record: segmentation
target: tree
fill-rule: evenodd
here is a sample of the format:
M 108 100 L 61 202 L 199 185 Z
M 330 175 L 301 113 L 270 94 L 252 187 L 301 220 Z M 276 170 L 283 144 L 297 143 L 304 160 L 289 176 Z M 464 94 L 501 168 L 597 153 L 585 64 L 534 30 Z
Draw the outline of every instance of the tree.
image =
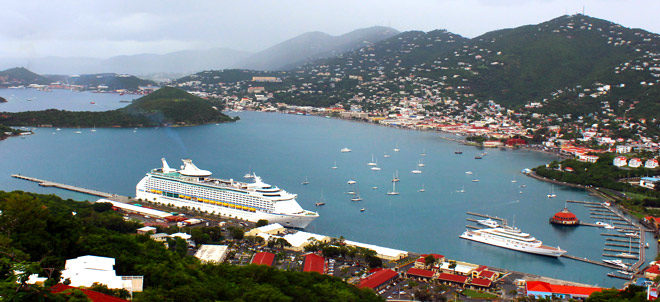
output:
M 449 262 L 449 266 L 448 266 L 455 274 L 455 269 L 457 265 L 456 261 L 452 260 L 450 261 Z
M 256 224 L 256 227 L 260 227 L 268 225 L 268 220 L 263 219 L 259 219 Z
M 230 233 L 233 239 L 240 240 L 244 238 L 244 231 L 242 228 L 233 226 L 229 228 Z
M 428 255 L 424 257 L 425 266 L 428 267 L 434 264 L 435 262 L 435 257 L 432 255 Z

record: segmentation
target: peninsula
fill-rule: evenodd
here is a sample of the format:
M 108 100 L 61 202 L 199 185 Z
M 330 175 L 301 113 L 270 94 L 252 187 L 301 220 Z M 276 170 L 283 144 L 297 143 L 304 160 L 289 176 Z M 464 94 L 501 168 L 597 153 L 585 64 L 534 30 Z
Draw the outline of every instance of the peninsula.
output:
M 0 124 L 16 126 L 80 127 L 144 127 L 167 126 L 189 126 L 213 123 L 228 122 L 237 120 L 222 113 L 223 102 L 208 100 L 201 98 L 179 89 L 170 87 L 164 87 L 152 93 L 136 100 L 126 107 L 120 109 L 102 112 L 74 111 L 67 111 L 52 109 L 40 111 L 34 111 L 11 113 L 0 113 Z

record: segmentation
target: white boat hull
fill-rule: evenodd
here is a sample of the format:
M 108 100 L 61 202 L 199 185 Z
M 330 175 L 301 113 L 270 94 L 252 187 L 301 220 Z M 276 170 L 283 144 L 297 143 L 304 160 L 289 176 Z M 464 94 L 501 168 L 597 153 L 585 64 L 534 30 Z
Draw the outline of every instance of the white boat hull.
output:
M 563 255 L 566 251 L 556 248 L 546 246 L 542 245 L 537 247 L 533 246 L 524 246 L 517 244 L 511 244 L 506 242 L 494 240 L 489 240 L 481 236 L 474 235 L 469 231 L 465 231 L 459 238 L 470 240 L 487 244 L 500 247 L 523 252 L 542 255 L 547 256 L 555 257 L 559 257 Z
M 271 223 L 279 223 L 286 227 L 303 229 L 309 225 L 319 215 L 309 215 L 279 214 L 260 212 L 251 212 L 208 204 L 199 202 L 164 196 L 143 191 L 137 190 L 136 194 L 136 198 L 171 206 L 180 207 L 205 211 L 227 217 L 241 219 L 253 222 L 264 219 Z

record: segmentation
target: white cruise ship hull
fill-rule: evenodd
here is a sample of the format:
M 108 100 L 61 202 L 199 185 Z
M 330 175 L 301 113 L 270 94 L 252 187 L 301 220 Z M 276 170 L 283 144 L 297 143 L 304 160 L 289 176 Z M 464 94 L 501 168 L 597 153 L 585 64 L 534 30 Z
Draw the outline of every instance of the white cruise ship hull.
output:
M 258 211 L 254 212 L 250 212 L 234 209 L 193 201 L 176 198 L 168 197 L 143 191 L 137 190 L 136 194 L 136 198 L 158 203 L 165 205 L 177 207 L 181 207 L 203 211 L 231 218 L 241 219 L 253 222 L 264 219 L 271 223 L 279 223 L 286 227 L 303 229 L 308 226 L 319 215 L 301 215 L 281 214 L 267 213 Z
M 483 237 L 470 231 L 466 231 L 459 237 L 465 239 L 500 247 L 523 252 L 547 256 L 554 257 L 559 257 L 563 255 L 566 251 L 556 248 L 543 245 L 537 246 L 524 246 L 520 244 L 510 243 L 503 241 L 495 240 Z

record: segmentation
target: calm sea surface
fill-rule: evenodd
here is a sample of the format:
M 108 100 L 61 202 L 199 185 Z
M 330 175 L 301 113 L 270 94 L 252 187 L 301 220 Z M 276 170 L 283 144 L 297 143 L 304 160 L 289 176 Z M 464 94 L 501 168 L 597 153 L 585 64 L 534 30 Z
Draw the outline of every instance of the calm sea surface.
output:
M 41 91 L 34 89 L 0 89 L 0 96 L 6 99 L 8 103 L 0 103 L 0 112 L 38 111 L 36 110 L 56 109 L 74 111 L 101 111 L 112 110 L 124 107 L 129 103 L 120 102 L 120 100 L 131 101 L 140 97 L 140 95 L 134 95 L 130 94 L 122 95 L 111 93 L 78 92 L 62 89 L 55 89 L 51 91 Z
M 422 253 L 434 252 L 459 260 L 603 286 L 618 286 L 624 282 L 604 275 L 613 270 L 566 259 L 558 259 L 528 254 L 459 239 L 468 221 L 467 210 L 506 218 L 520 228 L 552 246 L 560 246 L 570 254 L 599 260 L 606 240 L 599 229 L 591 227 L 558 228 L 548 224 L 548 218 L 563 208 L 566 200 L 599 201 L 583 191 L 558 187 L 523 176 L 519 171 L 554 160 L 553 156 L 527 151 L 481 150 L 447 141 L 439 133 L 412 131 L 326 118 L 268 113 L 242 112 L 237 123 L 180 128 L 126 129 L 81 129 L 83 134 L 76 134 L 74 129 L 36 129 L 34 135 L 22 138 L 10 138 L 0 143 L 0 189 L 55 193 L 64 197 L 82 200 L 94 197 L 50 188 L 43 188 L 33 183 L 11 178 L 10 174 L 15 173 L 125 195 L 135 195 L 135 186 L 148 170 L 160 166 L 160 157 L 166 157 L 172 167 L 180 166 L 180 158 L 191 158 L 198 167 L 212 171 L 216 177 L 239 179 L 247 172 L 253 171 L 267 182 L 299 195 L 297 200 L 304 208 L 318 211 L 321 216 L 308 227 L 307 231 L 336 236 L 343 236 L 351 240 Z M 357 180 L 357 189 L 363 201 L 352 202 L 346 192 L 351 189 L 347 183 L 350 178 Z M 570 203 L 568 208 L 584 221 L 593 222 L 584 206 Z M 401 180 L 395 188 L 401 195 L 389 196 L 385 193 L 392 189 L 391 179 L 397 170 Z M 382 171 L 372 171 L 368 165 L 373 155 Z M 422 174 L 411 174 L 421 160 L 424 165 Z M 319 199 L 327 203 L 322 208 L 313 206 Z M 351 153 L 339 153 L 344 146 L 353 149 Z M 656 254 L 655 245 L 651 244 L 649 258 Z M 474 156 L 487 151 L 483 159 L 477 161 Z M 559 196 L 553 199 L 545 198 L 551 191 Z M 123 97 L 116 95 L 109 103 L 113 104 Z M 458 149 L 463 151 L 462 155 L 453 154 Z M 300 184 L 307 177 L 309 185 Z M 393 152 L 396 145 L 401 152 Z M 423 186 L 426 192 L 417 191 Z M 330 169 L 336 163 L 337 169 Z

